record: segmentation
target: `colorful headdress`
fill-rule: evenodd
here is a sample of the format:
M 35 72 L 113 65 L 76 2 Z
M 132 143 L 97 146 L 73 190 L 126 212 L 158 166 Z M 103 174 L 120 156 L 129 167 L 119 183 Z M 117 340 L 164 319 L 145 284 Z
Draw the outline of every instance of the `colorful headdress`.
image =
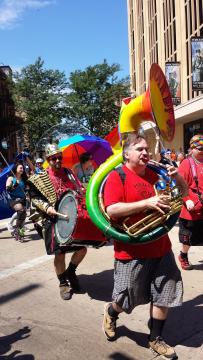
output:
M 190 148 L 192 149 L 200 147 L 203 147 L 203 136 L 202 134 L 199 134 L 195 135 L 191 138 L 190 143 Z

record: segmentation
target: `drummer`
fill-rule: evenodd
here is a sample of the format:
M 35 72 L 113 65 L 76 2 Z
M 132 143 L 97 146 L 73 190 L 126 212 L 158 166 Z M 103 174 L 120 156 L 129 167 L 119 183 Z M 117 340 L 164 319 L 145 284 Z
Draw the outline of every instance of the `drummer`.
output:
M 37 174 L 32 175 L 29 179 L 30 187 L 31 205 L 35 208 L 36 216 L 40 216 L 43 230 L 42 231 L 45 242 L 46 250 L 49 255 L 54 254 L 54 265 L 56 274 L 59 281 L 59 285 L 60 295 L 63 300 L 67 300 L 71 299 L 73 292 L 80 292 L 81 289 L 78 278 L 76 275 L 76 269 L 86 255 L 87 251 L 86 246 L 66 246 L 60 247 L 56 240 L 54 232 L 54 224 L 56 221 L 56 215 L 55 204 L 68 189 L 72 189 L 81 192 L 80 183 L 70 169 L 62 168 L 62 153 L 56 144 L 48 144 L 45 148 L 45 154 L 48 164 L 47 171 Z M 65 258 L 65 254 L 73 251 L 68 268 L 66 270 Z

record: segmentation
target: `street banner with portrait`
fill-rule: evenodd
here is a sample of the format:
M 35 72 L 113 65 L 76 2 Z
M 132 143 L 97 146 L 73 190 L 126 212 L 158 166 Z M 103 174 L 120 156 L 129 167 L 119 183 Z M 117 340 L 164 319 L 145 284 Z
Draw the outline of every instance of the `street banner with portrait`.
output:
M 173 105 L 179 105 L 181 102 L 181 84 L 180 67 L 180 63 L 178 62 L 166 62 L 165 65 L 165 73 L 166 79 L 168 83 L 171 94 Z
M 203 90 L 203 37 L 192 37 L 191 40 L 191 47 L 192 65 L 192 90 Z

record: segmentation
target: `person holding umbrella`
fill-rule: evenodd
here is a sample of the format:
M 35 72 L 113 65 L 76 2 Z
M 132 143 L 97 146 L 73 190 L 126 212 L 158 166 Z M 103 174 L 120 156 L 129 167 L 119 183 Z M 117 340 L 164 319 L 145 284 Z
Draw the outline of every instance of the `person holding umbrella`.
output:
M 79 180 L 83 183 L 88 183 L 90 179 L 90 178 L 94 172 L 95 171 L 92 160 L 92 156 L 90 153 L 86 152 L 79 156 L 80 163 L 75 165 L 73 168 L 74 173 L 75 173 Z

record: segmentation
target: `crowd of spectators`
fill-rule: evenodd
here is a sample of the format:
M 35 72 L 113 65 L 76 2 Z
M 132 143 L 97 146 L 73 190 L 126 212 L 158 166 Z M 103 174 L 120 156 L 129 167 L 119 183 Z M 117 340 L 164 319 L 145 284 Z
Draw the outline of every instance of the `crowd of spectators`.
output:
M 185 154 L 181 146 L 177 151 L 173 148 L 171 148 L 173 149 L 161 147 L 163 148 L 160 151 L 160 138 L 157 134 L 156 138 L 155 151 L 155 160 L 165 165 L 169 163 L 172 163 L 174 166 L 179 167 L 180 163 L 189 155 L 190 151 L 190 148 L 187 153 L 188 154 Z

